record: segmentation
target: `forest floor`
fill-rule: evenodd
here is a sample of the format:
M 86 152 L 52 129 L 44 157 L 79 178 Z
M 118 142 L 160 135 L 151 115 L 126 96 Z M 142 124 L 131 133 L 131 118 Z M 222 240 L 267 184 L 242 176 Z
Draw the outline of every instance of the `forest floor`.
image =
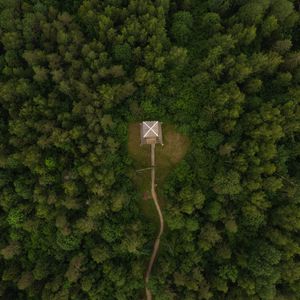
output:
M 152 200 L 151 191 L 151 169 L 140 172 L 136 172 L 136 170 L 151 167 L 151 150 L 150 145 L 146 145 L 140 146 L 140 130 L 139 123 L 131 123 L 129 126 L 128 147 L 128 151 L 134 162 L 134 169 L 130 174 L 138 189 L 141 194 L 141 201 L 138 202 L 141 210 L 146 217 L 158 224 L 159 222 L 155 206 Z M 163 208 L 165 203 L 160 191 L 161 188 L 164 181 L 176 164 L 185 156 L 190 144 L 189 139 L 176 131 L 174 126 L 167 124 L 163 124 L 162 126 L 164 146 L 156 145 L 156 176 L 157 190 L 159 197 L 160 206 Z

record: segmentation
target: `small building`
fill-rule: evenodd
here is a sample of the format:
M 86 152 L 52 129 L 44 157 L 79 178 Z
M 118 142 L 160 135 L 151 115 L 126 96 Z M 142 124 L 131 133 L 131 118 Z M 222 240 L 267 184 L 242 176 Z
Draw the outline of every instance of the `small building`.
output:
M 162 132 L 161 125 L 162 123 L 158 121 L 143 121 L 140 125 L 141 145 L 148 144 L 159 144 L 159 143 L 163 145 Z

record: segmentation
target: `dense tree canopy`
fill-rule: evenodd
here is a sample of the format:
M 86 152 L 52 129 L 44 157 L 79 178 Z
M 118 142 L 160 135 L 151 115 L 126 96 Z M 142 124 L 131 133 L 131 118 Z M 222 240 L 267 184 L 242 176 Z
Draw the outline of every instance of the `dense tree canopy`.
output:
M 156 226 L 145 220 L 137 204 L 142 199 L 128 174 L 133 167 L 127 151 L 127 126 L 129 122 L 153 118 L 174 124 L 192 140 L 189 153 L 168 177 L 161 191 L 166 203 L 164 212 L 168 230 L 163 238 L 159 257 L 149 284 L 155 299 L 233 299 L 298 300 L 300 293 L 300 148 L 299 144 L 300 122 L 300 17 L 298 1 L 288 0 L 205 0 L 104 0 L 0 0 L 0 299 L 100 299 L 140 299 L 143 294 L 145 264 L 149 257 Z

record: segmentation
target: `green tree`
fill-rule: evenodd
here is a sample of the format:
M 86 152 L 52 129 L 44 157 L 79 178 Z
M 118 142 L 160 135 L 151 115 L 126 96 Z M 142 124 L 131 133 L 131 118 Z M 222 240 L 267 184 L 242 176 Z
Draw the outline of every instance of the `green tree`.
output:
M 187 11 L 180 11 L 176 13 L 175 13 L 173 17 L 173 21 L 171 31 L 172 35 L 175 40 L 179 45 L 183 45 L 186 44 L 189 39 L 191 35 L 191 30 L 193 22 L 193 19 L 191 14 Z
M 223 26 L 221 24 L 221 19 L 219 15 L 217 13 L 209 12 L 203 16 L 202 23 L 203 29 L 206 33 L 211 35 L 221 31 L 223 28 Z
M 23 223 L 25 219 L 25 215 L 23 211 L 19 208 L 14 208 L 10 210 L 8 216 L 7 215 L 7 220 L 8 224 L 12 226 L 13 227 L 18 228 L 22 227 Z
M 132 51 L 131 46 L 127 43 L 125 43 L 121 45 L 116 45 L 113 50 L 115 60 L 125 65 L 130 63 L 132 59 Z
M 240 175 L 235 171 L 231 170 L 227 172 L 228 173 L 222 172 L 217 174 L 214 179 L 213 184 L 213 188 L 216 193 L 227 195 L 225 194 L 232 195 L 238 194 L 241 192 L 242 188 L 240 184 Z
M 77 234 L 64 235 L 58 231 L 56 235 L 56 242 L 58 246 L 62 249 L 66 251 L 70 251 L 79 248 L 81 240 L 81 237 Z

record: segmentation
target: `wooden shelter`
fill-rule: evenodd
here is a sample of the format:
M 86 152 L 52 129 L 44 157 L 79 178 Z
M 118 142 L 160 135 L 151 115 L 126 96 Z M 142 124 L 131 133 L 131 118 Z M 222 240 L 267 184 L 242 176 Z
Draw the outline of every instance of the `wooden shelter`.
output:
M 143 121 L 140 125 L 141 145 L 148 144 L 159 144 L 159 143 L 163 145 L 162 132 L 161 125 L 162 123 L 158 121 Z

